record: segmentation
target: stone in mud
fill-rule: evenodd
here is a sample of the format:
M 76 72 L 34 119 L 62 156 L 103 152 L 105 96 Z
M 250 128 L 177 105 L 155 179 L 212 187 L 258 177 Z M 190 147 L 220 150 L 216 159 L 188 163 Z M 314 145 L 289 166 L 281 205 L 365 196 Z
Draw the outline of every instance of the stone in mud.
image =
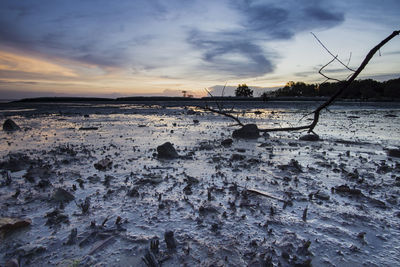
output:
M 174 232 L 172 231 L 166 231 L 164 235 L 164 238 L 168 249 L 172 249 L 176 248 L 176 242 L 174 236 Z
M 323 192 L 317 192 L 315 195 L 316 198 L 322 200 L 329 200 L 330 198 L 330 197 L 327 193 Z
M 23 257 L 25 257 L 37 254 L 46 251 L 46 247 L 45 247 L 41 245 L 31 244 L 30 243 L 19 247 L 17 250 L 18 254 Z
M 7 119 L 3 124 L 3 131 L 10 132 L 20 130 L 20 128 L 13 120 L 9 119 Z
M 57 225 L 61 223 L 69 223 L 69 221 L 68 216 L 64 214 L 57 209 L 47 213 L 45 216 L 47 218 L 46 225 L 52 226 L 53 225 Z
M 127 196 L 132 197 L 139 197 L 140 195 L 138 190 L 137 187 L 133 187 L 129 189 L 127 193 Z
M 103 159 L 98 162 L 94 164 L 94 166 L 97 170 L 104 171 L 108 170 L 112 168 L 112 161 L 110 159 L 106 158 Z
M 12 153 L 14 154 L 9 154 L 7 157 L 8 159 L 4 161 L 0 162 L 0 169 L 3 169 L 8 170 L 12 172 L 20 171 L 26 169 L 32 164 L 36 163 L 28 156 L 21 153 Z
M 71 201 L 75 199 L 74 195 L 69 192 L 66 190 L 62 188 L 58 188 L 54 191 L 53 198 L 54 200 L 58 202 L 67 202 Z
M 311 142 L 319 141 L 320 139 L 318 135 L 314 134 L 308 134 L 301 136 L 299 139 L 299 140 L 304 141 L 313 141 Z
M 171 159 L 178 158 L 179 156 L 172 144 L 169 142 L 164 143 L 164 144 L 157 147 L 158 158 Z
M 230 138 L 223 140 L 221 143 L 222 146 L 227 147 L 231 146 L 233 142 L 234 141 Z
M 234 131 L 232 135 L 233 138 L 252 139 L 257 139 L 259 136 L 259 130 L 256 124 L 249 124 L 245 125 L 241 128 L 237 130 Z
M 17 259 L 11 259 L 7 261 L 4 266 L 7 267 L 18 267 L 20 266 Z
M 4 217 L 0 218 L 0 237 L 13 231 L 28 226 L 33 222 L 29 219 L 13 218 L 7 217 Z
M 396 157 L 400 158 L 400 149 L 389 149 L 387 153 L 388 155 L 388 156 L 392 157 Z
M 357 189 L 350 188 L 348 185 L 341 185 L 339 186 L 338 186 L 334 188 L 336 192 L 341 193 L 353 195 L 362 195 L 361 190 Z

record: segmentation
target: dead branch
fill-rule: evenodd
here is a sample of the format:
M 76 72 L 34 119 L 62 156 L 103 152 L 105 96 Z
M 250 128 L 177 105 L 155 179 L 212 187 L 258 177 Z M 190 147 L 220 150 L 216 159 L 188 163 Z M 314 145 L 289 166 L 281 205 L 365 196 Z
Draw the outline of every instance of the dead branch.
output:
M 231 114 L 220 109 L 218 110 L 211 108 L 207 106 L 203 107 L 201 107 L 205 110 L 218 114 L 228 117 L 236 121 L 238 126 L 244 126 L 244 125 L 236 115 L 236 117 Z
M 354 72 L 350 77 L 343 81 L 342 85 L 337 92 L 333 95 L 325 102 L 315 109 L 311 114 L 315 114 L 312 123 L 308 125 L 293 127 L 275 128 L 259 129 L 260 132 L 267 132 L 290 131 L 295 131 L 308 130 L 308 133 L 314 133 L 314 129 L 318 123 L 321 111 L 325 109 L 335 101 L 343 92 L 347 90 L 352 82 L 353 82 L 366 66 L 372 58 L 376 52 L 380 50 L 383 46 L 396 36 L 400 34 L 400 30 L 394 31 L 391 34 L 372 49 L 368 53 L 360 65 L 355 71 L 339 60 L 337 56 L 334 56 L 318 38 L 312 33 L 317 40 L 328 52 L 334 58 L 330 62 L 322 67 L 319 72 L 320 74 L 329 80 L 333 78 L 331 78 L 323 74 L 322 75 L 322 70 L 328 65 L 336 60 L 347 69 Z M 204 109 L 213 112 L 230 118 L 236 121 L 237 125 L 244 126 L 240 119 L 222 110 L 216 110 L 208 107 L 204 107 Z
M 286 201 L 277 197 L 271 195 L 263 191 L 256 189 L 247 189 L 247 192 L 253 193 L 259 195 L 269 198 L 279 201 L 283 202 L 285 203 Z

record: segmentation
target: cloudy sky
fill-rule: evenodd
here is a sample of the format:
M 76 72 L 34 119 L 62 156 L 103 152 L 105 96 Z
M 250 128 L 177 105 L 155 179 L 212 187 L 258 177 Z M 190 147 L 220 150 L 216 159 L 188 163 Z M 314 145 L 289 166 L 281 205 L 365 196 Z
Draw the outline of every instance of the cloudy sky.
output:
M 183 89 L 197 96 L 204 94 L 204 88 L 218 88 L 222 85 L 235 86 L 240 83 L 246 83 L 251 87 L 269 88 L 282 86 L 288 81 L 322 82 L 323 78 L 318 73 L 318 69 L 332 59 L 310 32 L 314 33 L 332 52 L 352 67 L 357 67 L 370 49 L 395 30 L 400 30 L 400 0 L 306 0 L 282 0 L 278 1 L 266 0 L 131 0 L 44 0 L 28 1 L 0 0 L 0 98 L 14 98 L 51 95 L 108 96 L 114 97 L 129 95 L 180 95 Z M 384 47 L 360 77 L 383 80 L 400 77 L 400 37 L 397 37 Z M 331 64 L 326 70 L 327 74 L 340 79 L 349 75 L 337 64 Z

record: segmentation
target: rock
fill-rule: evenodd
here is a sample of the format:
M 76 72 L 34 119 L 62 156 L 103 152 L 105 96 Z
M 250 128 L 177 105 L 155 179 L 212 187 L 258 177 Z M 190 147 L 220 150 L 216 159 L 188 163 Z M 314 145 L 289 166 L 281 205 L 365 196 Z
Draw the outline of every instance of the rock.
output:
M 104 171 L 108 170 L 112 168 L 112 161 L 110 159 L 106 158 L 103 159 L 98 162 L 94 164 L 94 166 L 97 170 Z
M 252 139 L 255 139 L 259 137 L 259 130 L 256 124 L 248 124 L 239 129 L 234 131 L 232 135 L 233 138 Z
M 330 198 L 330 197 L 327 193 L 323 192 L 318 192 L 314 195 L 317 199 L 324 200 L 329 200 Z
M 172 159 L 176 158 L 180 157 L 179 156 L 172 144 L 169 142 L 164 143 L 164 144 L 157 147 L 158 158 Z
M 58 188 L 54 191 L 53 198 L 54 200 L 60 202 L 67 202 L 71 201 L 75 199 L 74 195 L 69 192 L 66 190 L 62 188 Z
M 140 195 L 138 190 L 137 187 L 133 187 L 129 189 L 127 193 L 127 196 L 132 197 L 139 197 Z
M 318 135 L 314 134 L 307 134 L 302 136 L 298 139 L 304 141 L 313 141 L 311 142 L 319 141 L 320 139 Z
M 22 257 L 26 257 L 32 255 L 44 252 L 45 250 L 46 252 L 46 247 L 45 247 L 41 245 L 29 244 L 25 244 L 27 245 L 20 246 L 17 250 L 18 254 L 22 256 Z
M 362 195 L 361 190 L 357 189 L 353 189 L 351 188 L 347 185 L 341 185 L 339 186 L 338 186 L 334 188 L 336 192 L 341 193 L 343 193 L 353 195 Z
M 7 160 L 0 162 L 0 169 L 10 170 L 8 171 L 15 172 L 20 171 L 28 168 L 33 164 L 37 163 L 36 162 L 26 155 L 21 153 L 15 153 L 7 155 Z
M 0 219 L 0 237 L 4 236 L 4 235 L 9 233 L 20 228 L 26 227 L 30 225 L 33 222 L 29 219 L 14 218 L 8 217 L 3 217 L 1 218 Z
M 48 213 L 44 216 L 47 218 L 46 225 L 51 225 L 49 226 L 56 225 L 62 223 L 68 223 L 69 221 L 68 216 L 60 212 L 60 210 L 56 209 L 51 212 Z
M 20 130 L 20 128 L 13 120 L 9 119 L 7 119 L 3 124 L 3 131 L 11 132 L 14 131 Z
M 400 149 L 389 149 L 387 152 L 388 156 L 393 157 L 400 157 Z
M 9 260 L 5 263 L 4 267 L 18 267 L 20 266 L 17 259 L 11 259 Z
M 222 146 L 227 147 L 231 146 L 233 142 L 234 141 L 230 138 L 223 140 L 221 143 Z
M 237 161 L 244 160 L 245 158 L 245 156 L 240 154 L 233 154 L 230 159 L 230 161 Z
M 172 231 L 166 231 L 164 235 L 165 241 L 168 249 L 172 249 L 176 248 L 176 242 L 174 236 L 174 232 Z

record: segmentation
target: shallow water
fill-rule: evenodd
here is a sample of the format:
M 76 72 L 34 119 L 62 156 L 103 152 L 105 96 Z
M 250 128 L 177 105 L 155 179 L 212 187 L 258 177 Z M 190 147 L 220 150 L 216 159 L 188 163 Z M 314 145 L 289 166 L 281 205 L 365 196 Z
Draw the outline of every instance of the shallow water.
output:
M 70 266 L 74 263 L 90 266 L 99 263 L 105 266 L 146 266 L 141 259 L 153 238 L 157 236 L 160 240 L 159 252 L 154 256 L 166 266 L 239 266 L 263 264 L 269 256 L 273 264 L 286 266 L 310 261 L 315 266 L 347 266 L 351 265 L 394 266 L 400 262 L 400 211 L 398 205 L 400 186 L 400 159 L 388 157 L 386 149 L 400 147 L 400 105 L 389 103 L 339 103 L 323 113 L 315 130 L 323 140 L 316 142 L 299 141 L 299 137 L 305 133 L 271 133 L 269 137 L 263 136 L 256 140 L 234 140 L 232 146 L 227 148 L 220 145 L 221 141 L 230 137 L 234 128 L 229 118 L 204 112 L 198 108 L 158 103 L 157 105 L 127 104 L 82 104 L 2 106 L 0 115 L 14 120 L 23 130 L 10 134 L 0 131 L 0 160 L 6 163 L 11 154 L 20 153 L 29 157 L 30 162 L 21 165 L 18 171 L 10 171 L 12 184 L 0 186 L 1 217 L 29 217 L 33 225 L 6 235 L 0 246 L 0 264 L 11 258 L 19 258 L 23 266 Z M 246 123 L 257 123 L 260 128 L 281 127 L 310 123 L 308 115 L 316 103 L 271 103 L 263 104 L 235 103 L 234 109 Z M 65 203 L 61 210 L 70 222 L 46 225 L 47 214 L 60 206 L 52 200 L 53 191 L 59 186 L 72 191 L 76 201 Z M 155 155 L 157 146 L 170 141 L 182 157 L 174 160 L 159 160 Z M 174 231 L 177 246 L 175 250 L 167 249 L 163 233 L 168 230 Z M 333 192 L 331 188 L 344 185 L 361 190 L 361 195 Z M 96 169 L 93 164 L 107 157 L 114 163 L 110 170 L 102 171 Z M 72 228 L 77 228 L 78 236 L 74 245 L 64 245 Z M 90 210 L 84 215 L 78 206 L 86 197 L 90 197 Z M 97 251 L 90 253 L 96 243 L 113 236 L 113 240 Z M 52 184 L 42 189 L 36 185 L 44 177 Z M 45 251 L 25 252 L 27 244 Z M 274 198 L 252 193 L 252 189 L 260 190 Z M 139 194 L 132 197 L 127 193 L 134 187 Z M 34 182 L 28 182 L 25 177 L 28 172 L 34 177 Z M 98 130 L 78 130 L 82 127 L 96 127 Z M 19 197 L 11 197 L 19 187 Z M 121 224 L 115 225 L 118 216 L 122 217 Z M 2 181 L 8 168 L 3 166 Z M 190 182 L 193 176 L 199 183 Z M 97 227 L 89 227 L 93 220 Z M 263 112 L 256 116 L 255 110 Z M 311 241 L 308 249 L 306 241 Z

